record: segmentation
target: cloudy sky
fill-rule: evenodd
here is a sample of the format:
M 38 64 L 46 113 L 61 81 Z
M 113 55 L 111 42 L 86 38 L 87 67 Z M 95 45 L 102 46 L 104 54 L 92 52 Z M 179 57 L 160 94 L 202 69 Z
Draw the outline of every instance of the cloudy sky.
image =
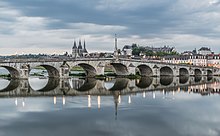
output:
M 111 52 L 114 48 L 114 34 L 118 34 L 118 40 L 119 48 L 126 44 L 136 43 L 142 45 L 156 46 L 157 47 L 166 45 L 175 46 L 178 51 L 198 49 L 202 46 L 209 47 L 218 54 L 220 51 L 220 0 L 135 0 L 0 0 L 0 55 L 5 55 L 19 53 L 62 53 L 66 51 L 70 52 L 73 40 L 85 39 L 87 44 L 87 48 L 89 52 L 100 51 L 106 51 Z

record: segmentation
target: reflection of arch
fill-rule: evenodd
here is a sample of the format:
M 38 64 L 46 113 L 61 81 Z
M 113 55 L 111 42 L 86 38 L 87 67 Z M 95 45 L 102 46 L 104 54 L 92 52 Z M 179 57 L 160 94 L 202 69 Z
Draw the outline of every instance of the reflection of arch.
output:
M 179 75 L 182 76 L 189 76 L 189 73 L 187 69 L 185 68 L 180 68 L 179 71 Z
M 139 69 L 141 77 L 142 76 L 152 76 L 153 75 L 153 71 L 152 70 L 149 66 L 145 65 L 141 64 L 143 65 L 139 65 L 137 68 Z
M 202 78 L 202 76 L 195 76 L 194 82 L 195 81 L 196 82 L 200 82 Z
M 108 90 L 113 91 L 118 91 L 116 90 L 120 91 L 126 88 L 128 84 L 129 80 L 130 79 L 124 78 L 116 78 L 116 80 L 113 87 Z
M 207 81 L 211 81 L 213 78 L 213 76 L 208 76 L 207 79 Z
M 18 88 L 18 87 L 20 83 L 21 82 L 17 79 L 11 79 L 8 85 L 6 86 L 8 87 L 3 88 L 5 89 L 0 90 L 0 92 L 6 92 L 14 90 L 14 89 Z
M 115 69 L 115 73 L 118 75 L 128 75 L 128 70 L 126 66 L 120 63 L 111 63 L 111 64 L 114 68 Z
M 43 67 L 47 70 L 48 74 L 49 77 L 53 77 L 54 78 L 59 77 L 59 72 L 55 67 L 48 65 L 38 65 L 42 67 Z
M 56 89 L 59 84 L 60 79 L 58 78 L 48 78 L 48 82 L 47 82 L 46 86 L 45 86 L 41 89 L 35 91 L 45 92 L 48 92 L 55 89 L 55 87 Z
M 160 79 L 160 84 L 166 86 L 170 85 L 173 81 L 173 77 L 168 77 L 170 76 L 166 77 L 168 76 L 161 76 Z
M 78 91 L 82 91 L 82 92 L 91 90 L 92 89 L 96 86 L 97 80 L 94 78 L 87 78 L 87 80 L 86 78 L 83 84 L 83 85 L 76 89 Z
M 85 70 L 85 72 L 86 76 L 90 77 L 94 77 L 96 74 L 96 69 L 92 66 L 88 64 L 84 63 L 79 63 L 81 64 L 77 64 Z
M 208 76 L 212 76 L 213 74 L 212 70 L 207 70 L 207 74 Z
M 182 84 L 186 84 L 188 82 L 189 78 L 189 76 L 180 76 L 179 79 L 179 83 Z
M 167 66 L 163 67 L 160 69 L 160 76 L 173 76 L 173 72 L 171 68 Z
M 140 78 L 140 79 L 138 83 L 136 81 L 136 86 L 140 88 L 145 88 L 149 87 L 152 83 L 153 79 L 153 77 L 144 77 Z
M 15 68 L 8 66 L 0 66 L 1 67 L 2 67 L 8 70 L 10 74 L 11 78 L 19 78 L 20 76 L 19 71 Z
M 195 76 L 201 76 L 202 75 L 202 71 L 199 69 L 195 69 Z

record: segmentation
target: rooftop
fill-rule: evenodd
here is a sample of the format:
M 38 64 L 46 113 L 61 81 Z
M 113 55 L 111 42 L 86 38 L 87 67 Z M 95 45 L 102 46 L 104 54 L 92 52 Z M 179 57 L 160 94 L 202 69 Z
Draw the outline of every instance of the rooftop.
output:
M 197 51 L 211 51 L 211 49 L 207 47 L 202 47 Z

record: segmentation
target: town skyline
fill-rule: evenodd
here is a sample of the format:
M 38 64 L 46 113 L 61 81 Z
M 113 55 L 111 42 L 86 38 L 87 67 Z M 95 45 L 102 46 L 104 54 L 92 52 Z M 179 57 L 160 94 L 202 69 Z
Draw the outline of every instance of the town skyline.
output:
M 85 50 L 85 53 L 114 53 L 115 49 L 110 50 L 106 51 L 93 51 L 93 52 L 88 50 L 87 52 L 87 48 L 88 49 L 87 45 L 88 45 L 85 39 L 82 40 L 81 38 L 76 39 L 74 38 L 70 47 L 69 50 L 64 51 L 60 53 L 58 52 L 53 52 L 51 53 L 45 52 L 41 53 L 43 52 L 36 53 L 32 52 L 24 52 L 18 53 L 18 52 L 10 54 L 0 54 L 0 56 L 23 55 L 64 55 L 64 54 L 68 55 L 72 55 L 73 53 L 74 52 L 80 52 L 78 51 L 73 51 L 73 48 L 78 48 L 79 45 L 81 50 L 82 49 Z M 214 54 L 220 54 L 220 52 L 216 52 L 212 50 L 213 49 L 208 46 L 201 46 L 198 48 L 187 49 L 180 51 L 174 46 L 172 45 L 163 45 L 159 46 L 147 45 L 149 44 L 142 45 L 135 43 L 129 43 L 131 44 L 119 45 L 118 50 L 121 51 L 122 55 L 123 50 L 126 46 L 130 46 L 130 47 L 134 45 L 138 47 L 141 47 L 148 48 L 148 50 L 150 50 L 154 48 L 158 50 L 166 48 L 170 50 L 171 49 L 176 52 L 180 54 L 184 54 L 186 52 L 190 52 L 197 51 L 203 48 L 207 48 L 208 49 Z M 117 38 L 116 36 L 115 38 Z
M 84 46 L 83 44 L 83 49 L 88 49 L 87 45 L 87 43 L 85 47 L 85 40 L 81 41 L 83 40 L 76 41 L 78 40 L 74 40 L 73 44 L 70 46 L 69 50 L 68 50 L 61 52 L 19 52 L 21 53 L 17 52 L 9 54 L 0 54 L 0 56 L 5 56 L 22 55 L 65 55 L 63 54 L 72 55 L 73 53 L 74 42 L 75 43 L 77 43 L 77 49 L 78 47 L 78 43 L 79 41 L 83 42 Z M 157 46 L 144 45 L 140 45 L 136 43 L 131 43 L 133 44 L 127 44 L 122 46 L 122 44 L 120 47 L 120 44 L 118 49 L 122 52 L 124 47 L 127 46 L 137 45 L 139 47 L 156 48 L 160 49 L 161 48 L 173 48 L 177 53 L 184 54 L 184 52 L 191 52 L 195 50 L 196 51 L 197 51 L 202 48 L 207 48 L 211 50 L 212 52 L 212 53 L 216 54 L 220 54 L 220 52 L 213 51 L 209 46 L 202 46 L 198 48 L 186 49 L 181 51 L 177 51 L 179 50 L 174 46 L 169 45 Z M 85 52 L 90 53 L 112 53 L 112 54 L 114 53 L 114 49 L 107 51 L 93 51 L 93 52 L 89 50 Z
M 101 1 L 103 0 L 85 1 L 56 0 L 54 1 L 50 0 L 40 1 L 35 0 L 31 1 L 23 0 L 18 1 L 14 0 L 0 1 L 0 14 L 1 18 L 0 23 L 0 54 L 4 55 L 35 53 L 61 54 L 66 51 L 70 51 L 70 46 L 72 46 L 72 39 L 86 39 L 87 45 L 87 49 L 91 52 L 100 51 L 98 52 L 114 51 L 114 34 L 118 34 L 118 44 L 120 49 L 127 44 L 136 43 L 140 45 L 148 44 L 157 47 L 168 45 L 175 46 L 177 51 L 181 52 L 187 49 L 188 50 L 205 46 L 210 48 L 216 52 L 220 53 L 220 27 L 219 23 L 220 17 L 220 0 L 206 0 L 202 1 L 196 0 L 189 1 L 179 0 L 175 0 L 155 1 L 151 0 L 147 1 L 143 0 L 134 1 L 120 0 L 113 1 L 109 0 Z

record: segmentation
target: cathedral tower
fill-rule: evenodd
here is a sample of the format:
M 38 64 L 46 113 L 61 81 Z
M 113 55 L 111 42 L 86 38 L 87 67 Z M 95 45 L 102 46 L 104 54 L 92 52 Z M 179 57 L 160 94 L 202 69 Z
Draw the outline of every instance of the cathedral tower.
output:
M 78 58 L 78 50 L 76 45 L 76 41 L 74 39 L 74 43 L 72 44 L 74 44 L 72 48 L 72 57 L 76 58 L 77 56 Z

